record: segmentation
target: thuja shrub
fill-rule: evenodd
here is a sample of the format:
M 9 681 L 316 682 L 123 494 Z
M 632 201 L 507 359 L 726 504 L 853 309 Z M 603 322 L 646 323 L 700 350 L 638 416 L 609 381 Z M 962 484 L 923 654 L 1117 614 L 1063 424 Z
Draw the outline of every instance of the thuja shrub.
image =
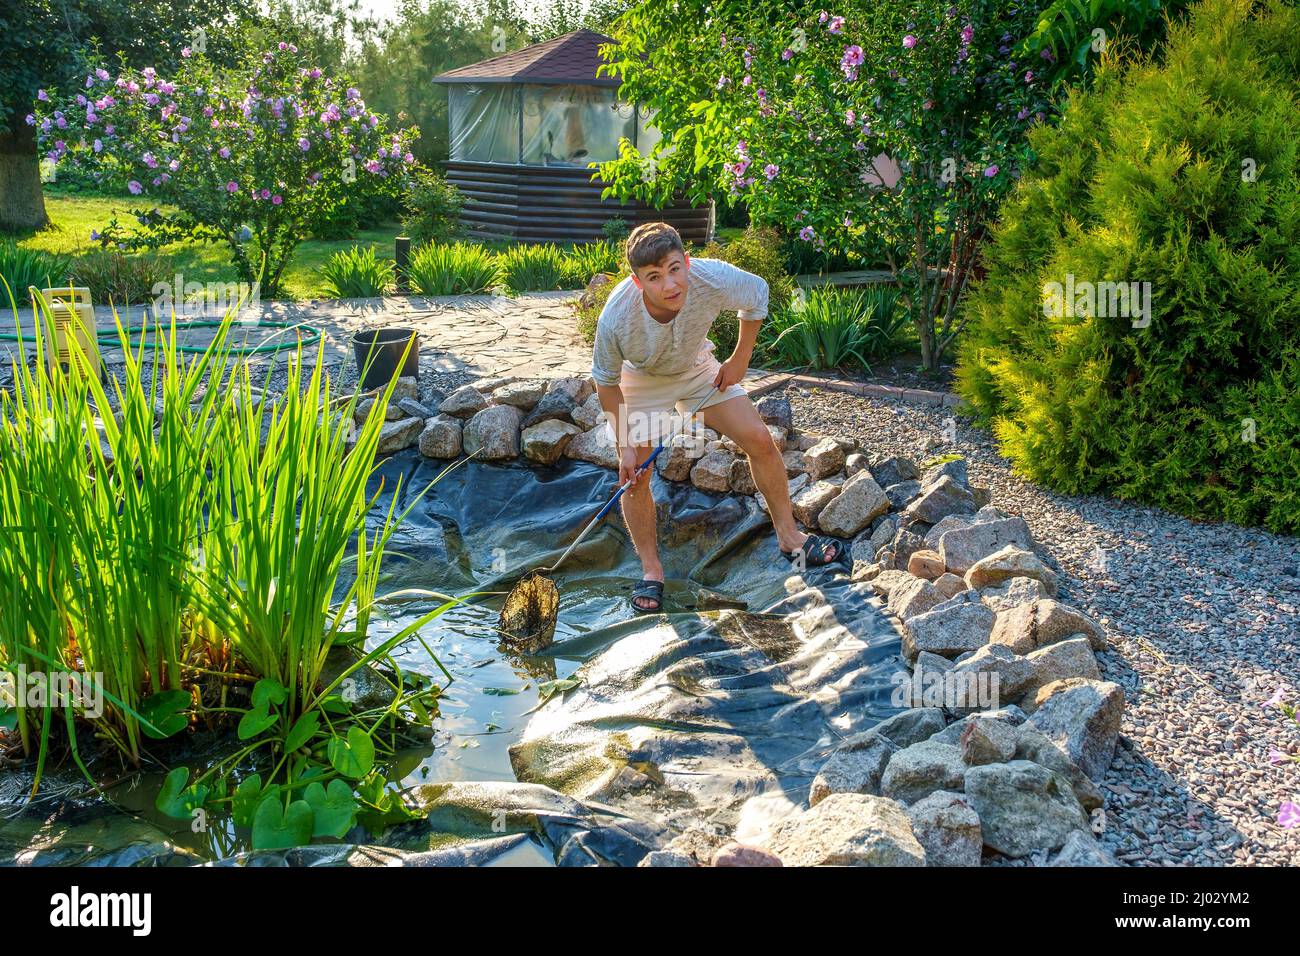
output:
M 1263 525 L 1275 531 L 1300 531 L 1300 173 L 1298 162 L 1300 95 L 1299 12 L 1282 1 L 1204 0 L 1184 25 L 1174 26 L 1158 58 L 1103 66 L 1090 93 L 1073 93 L 1058 126 L 1038 128 L 1029 135 L 1037 159 L 1004 207 L 985 257 L 988 272 L 968 299 L 969 325 L 958 356 L 957 390 L 989 425 L 1019 472 L 1065 492 L 1108 492 L 1192 516 Z

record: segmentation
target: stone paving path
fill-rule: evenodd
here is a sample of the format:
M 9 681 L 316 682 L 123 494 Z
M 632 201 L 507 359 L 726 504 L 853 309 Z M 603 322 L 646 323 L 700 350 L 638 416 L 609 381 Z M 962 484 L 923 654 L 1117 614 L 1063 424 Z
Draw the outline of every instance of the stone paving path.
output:
M 324 361 L 329 369 L 353 365 L 351 336 L 356 330 L 389 327 L 414 328 L 419 334 L 422 372 L 459 373 L 474 377 L 511 375 L 525 379 L 589 374 L 592 350 L 578 332 L 572 303 L 577 294 L 571 291 L 532 293 L 514 298 L 496 295 L 420 296 L 295 302 L 274 300 L 244 311 L 234 333 L 237 344 L 258 345 L 284 334 L 258 325 L 259 321 L 302 323 L 320 329 L 324 340 Z M 752 370 L 745 383 L 751 390 L 772 387 L 783 378 Z M 183 332 L 179 339 L 182 345 L 202 346 L 211 341 L 212 330 L 200 329 Z M 116 327 L 112 310 L 106 306 L 96 307 L 96 325 L 101 332 L 114 332 Z M 17 342 L 0 341 L 0 369 L 6 369 L 20 348 Z M 212 310 L 177 317 L 178 325 L 188 321 L 220 319 L 219 312 Z M 129 323 L 138 327 L 146 322 L 145 308 L 130 308 Z M 102 345 L 102 353 L 108 364 L 120 359 L 121 347 Z M 291 354 L 287 351 L 253 358 L 252 365 L 261 365 Z M 25 333 L 34 329 L 31 310 L 19 314 Z

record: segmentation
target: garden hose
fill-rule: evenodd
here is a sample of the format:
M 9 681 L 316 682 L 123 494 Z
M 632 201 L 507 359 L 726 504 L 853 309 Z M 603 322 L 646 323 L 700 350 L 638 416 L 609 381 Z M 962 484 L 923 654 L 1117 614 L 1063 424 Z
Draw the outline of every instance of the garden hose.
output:
M 243 356 L 272 353 L 291 348 L 316 345 L 321 341 L 322 333 L 319 328 L 303 323 L 292 323 L 260 320 L 254 324 L 258 328 L 269 328 L 281 330 L 301 329 L 306 335 L 300 339 L 287 340 L 276 343 L 268 342 L 259 345 L 230 348 L 230 355 Z M 222 327 L 225 323 L 211 320 L 178 324 L 175 328 L 178 333 L 198 329 Z M 96 338 L 99 343 L 115 346 L 120 344 L 119 335 L 113 331 L 98 332 Z M 180 353 L 203 354 L 210 346 L 190 346 L 177 344 L 176 348 Z M 140 344 L 133 337 L 138 333 L 148 332 L 148 326 L 127 328 L 132 347 Z M 25 342 L 28 338 L 10 333 L 0 333 L 0 341 Z M 231 323 L 232 329 L 244 323 Z M 244 327 L 253 327 L 251 323 Z

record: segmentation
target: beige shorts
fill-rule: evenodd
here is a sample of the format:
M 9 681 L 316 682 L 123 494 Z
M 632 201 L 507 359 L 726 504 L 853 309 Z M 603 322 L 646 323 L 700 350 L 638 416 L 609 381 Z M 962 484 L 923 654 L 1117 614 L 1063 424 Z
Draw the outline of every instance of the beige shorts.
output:
M 721 365 L 711 351 L 703 351 L 697 364 L 683 374 L 668 376 L 651 375 L 623 364 L 620 385 L 624 400 L 623 419 L 629 444 L 640 446 L 654 446 L 664 439 L 686 430 L 685 418 L 707 393 L 713 392 L 701 408 L 706 408 L 748 393 L 739 383 L 719 391 L 713 384 Z M 606 427 L 613 436 L 613 429 L 607 420 Z

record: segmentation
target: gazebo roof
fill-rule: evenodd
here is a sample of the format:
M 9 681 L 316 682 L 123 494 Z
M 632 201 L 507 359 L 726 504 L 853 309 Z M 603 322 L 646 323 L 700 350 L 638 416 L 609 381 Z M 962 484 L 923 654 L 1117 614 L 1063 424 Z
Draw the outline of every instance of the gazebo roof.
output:
M 573 84 L 618 87 L 621 81 L 614 77 L 596 75 L 597 68 L 604 62 L 599 53 L 599 45 L 615 42 L 612 38 L 584 28 L 525 48 L 442 73 L 433 79 L 438 83 L 504 83 Z

